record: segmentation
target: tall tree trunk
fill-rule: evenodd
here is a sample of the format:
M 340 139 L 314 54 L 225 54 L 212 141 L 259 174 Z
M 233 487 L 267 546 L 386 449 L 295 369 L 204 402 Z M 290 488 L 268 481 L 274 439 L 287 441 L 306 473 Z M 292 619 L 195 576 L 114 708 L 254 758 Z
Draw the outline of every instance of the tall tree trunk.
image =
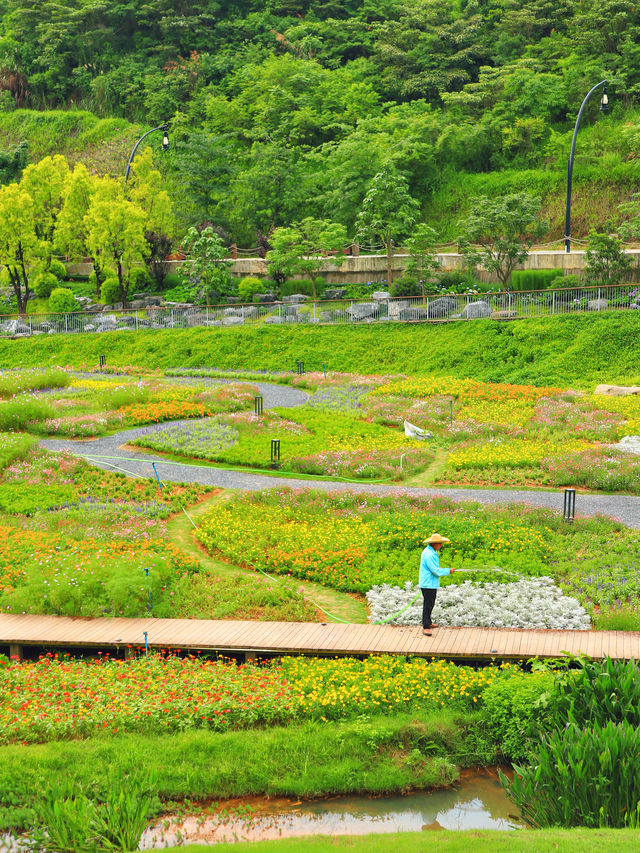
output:
M 122 263 L 120 258 L 116 259 L 117 267 L 117 271 L 120 288 L 121 299 L 123 308 L 127 308 L 127 292 L 125 284 L 123 280 L 123 270 Z

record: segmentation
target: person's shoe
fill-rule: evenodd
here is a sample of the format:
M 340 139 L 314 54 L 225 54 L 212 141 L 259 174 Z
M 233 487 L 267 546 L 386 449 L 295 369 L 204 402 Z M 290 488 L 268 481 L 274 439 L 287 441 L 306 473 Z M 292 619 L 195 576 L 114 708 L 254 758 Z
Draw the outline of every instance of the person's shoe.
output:
M 438 624 L 432 623 L 431 623 L 429 627 L 429 629 L 432 629 L 440 627 Z
M 431 632 L 426 630 L 422 630 L 424 631 L 422 632 L 424 636 L 432 636 Z

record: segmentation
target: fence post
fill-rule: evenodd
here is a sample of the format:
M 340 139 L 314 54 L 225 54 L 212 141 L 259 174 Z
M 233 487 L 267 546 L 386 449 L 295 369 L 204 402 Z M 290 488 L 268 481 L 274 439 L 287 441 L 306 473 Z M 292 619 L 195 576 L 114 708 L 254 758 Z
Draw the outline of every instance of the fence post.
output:
M 68 330 L 68 314 L 65 314 L 65 332 L 69 331 Z
M 601 289 L 602 288 L 598 287 L 598 297 L 597 295 L 598 303 L 598 309 L 596 310 L 600 311 L 600 307 Z
M 552 315 L 555 315 L 555 305 L 556 295 L 556 291 L 554 290 L 552 294 Z
M 508 294 L 508 312 L 510 316 L 511 311 L 512 299 L 512 295 L 510 291 Z
M 243 304 L 241 307 L 241 311 L 242 325 L 246 324 L 245 323 L 245 307 Z

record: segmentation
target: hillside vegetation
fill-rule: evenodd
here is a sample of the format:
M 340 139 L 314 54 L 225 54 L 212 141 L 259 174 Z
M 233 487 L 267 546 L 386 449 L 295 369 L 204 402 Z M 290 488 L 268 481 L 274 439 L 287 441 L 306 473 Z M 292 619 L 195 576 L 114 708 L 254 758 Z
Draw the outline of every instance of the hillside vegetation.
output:
M 630 0 L 528 0 L 321 0 L 239 0 L 223 4 L 213 0 L 149 0 L 142 8 L 123 0 L 98 5 L 89 0 L 1 0 L 0 5 L 0 144 L 9 154 L 26 139 L 32 160 L 59 150 L 97 170 L 123 174 L 128 147 L 139 131 L 171 119 L 171 149 L 161 161 L 185 225 L 210 220 L 243 245 L 252 245 L 271 229 L 309 215 L 335 219 L 351 230 L 371 178 L 390 160 L 408 177 L 412 193 L 443 241 L 456 239 L 456 221 L 478 195 L 526 190 L 544 197 L 549 240 L 561 238 L 566 165 L 575 115 L 587 90 L 607 77 L 613 114 L 598 119 L 598 96 L 588 104 L 579 140 L 575 173 L 573 232 L 577 238 L 591 229 L 614 230 L 621 217 L 616 206 L 631 195 L 638 178 L 640 66 L 637 61 L 640 8 Z
M 599 315 L 536 319 L 504 323 L 488 320 L 431 325 L 401 325 L 354 327 L 272 327 L 143 331 L 128 335 L 124 347 L 122 336 L 116 333 L 96 336 L 59 335 L 20 340 L 0 340 L 0 364 L 9 367 L 31 367 L 47 365 L 97 366 L 100 355 L 105 354 L 108 368 L 137 367 L 148 369 L 179 367 L 210 367 L 234 370 L 251 365 L 254 370 L 295 371 L 297 360 L 304 360 L 307 371 L 326 369 L 367 374 L 402 373 L 414 376 L 444 375 L 498 382 L 584 387 L 606 381 L 640 385 L 640 318 L 634 313 L 615 314 L 604 312 Z

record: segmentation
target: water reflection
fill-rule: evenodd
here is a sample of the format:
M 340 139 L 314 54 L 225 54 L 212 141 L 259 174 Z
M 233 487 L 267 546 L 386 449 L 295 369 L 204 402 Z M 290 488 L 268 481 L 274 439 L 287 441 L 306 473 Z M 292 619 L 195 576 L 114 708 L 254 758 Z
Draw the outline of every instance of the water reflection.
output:
M 159 824 L 147 830 L 142 840 L 141 849 L 176 845 L 182 841 L 193 843 L 272 839 L 308 835 L 356 835 L 442 829 L 449 830 L 487 829 L 510 830 L 523 825 L 493 772 L 463 780 L 457 787 L 432 792 L 374 799 L 363 797 L 344 797 L 303 803 L 254 801 L 255 812 L 251 818 L 225 815 L 190 817 L 164 830 Z

